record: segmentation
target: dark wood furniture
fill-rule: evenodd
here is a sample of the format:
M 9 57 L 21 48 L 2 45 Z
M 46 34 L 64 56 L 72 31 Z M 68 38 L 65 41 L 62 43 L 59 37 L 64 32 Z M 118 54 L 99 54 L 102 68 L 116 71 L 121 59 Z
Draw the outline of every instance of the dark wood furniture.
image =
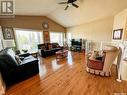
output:
M 71 45 L 70 49 L 73 51 L 75 51 L 78 52 L 76 51 L 80 52 L 85 49 L 86 45 L 86 40 L 82 39 L 72 39 L 71 41 Z

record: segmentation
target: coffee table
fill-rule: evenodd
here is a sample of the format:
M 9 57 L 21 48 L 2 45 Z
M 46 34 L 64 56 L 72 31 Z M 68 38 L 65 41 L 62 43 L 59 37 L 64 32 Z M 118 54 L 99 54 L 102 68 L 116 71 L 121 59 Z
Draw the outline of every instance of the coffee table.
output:
M 56 52 L 56 59 L 60 60 L 61 59 L 66 58 L 68 54 L 68 50 L 60 50 Z

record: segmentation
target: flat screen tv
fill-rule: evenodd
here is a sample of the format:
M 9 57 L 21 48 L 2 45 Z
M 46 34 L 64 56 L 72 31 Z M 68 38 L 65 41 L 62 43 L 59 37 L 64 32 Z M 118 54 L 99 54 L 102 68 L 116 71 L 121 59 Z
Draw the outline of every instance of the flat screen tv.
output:
M 80 39 L 72 39 L 72 46 L 81 46 L 82 44 L 82 40 Z

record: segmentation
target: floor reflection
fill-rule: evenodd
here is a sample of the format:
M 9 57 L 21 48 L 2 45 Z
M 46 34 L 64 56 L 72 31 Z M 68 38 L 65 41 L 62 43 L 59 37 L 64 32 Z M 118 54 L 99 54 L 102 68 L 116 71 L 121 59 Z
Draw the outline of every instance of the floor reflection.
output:
M 68 53 L 67 62 L 69 65 L 73 65 L 72 53 L 69 51 Z
M 45 65 L 41 65 L 40 67 L 39 65 L 39 75 L 44 77 L 45 75 L 46 77 L 47 71 L 46 66 Z
M 59 62 L 55 59 L 54 59 L 51 64 L 52 64 L 52 68 L 54 72 L 55 71 L 59 69 L 59 68 L 63 66 L 63 64 L 57 63 Z
M 39 59 L 40 61 L 40 66 L 39 67 L 40 71 L 40 75 L 41 77 L 45 77 L 46 76 L 54 71 L 56 71 L 65 65 L 70 66 L 74 65 L 73 64 L 73 56 L 72 58 L 73 54 L 71 51 L 68 51 L 68 55 L 67 58 L 64 58 L 58 61 L 58 59 L 57 61 L 55 56 L 56 55 L 45 58 L 40 57 Z

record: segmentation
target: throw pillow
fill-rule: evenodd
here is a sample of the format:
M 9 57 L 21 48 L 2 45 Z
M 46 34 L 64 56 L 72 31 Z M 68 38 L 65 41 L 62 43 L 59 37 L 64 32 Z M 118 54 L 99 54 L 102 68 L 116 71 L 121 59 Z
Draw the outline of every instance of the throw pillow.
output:
M 96 59 L 96 58 L 98 55 L 98 51 L 93 51 L 91 57 L 92 58 Z
M 103 60 L 103 56 L 104 56 L 102 51 L 95 51 L 95 56 L 93 57 L 97 60 L 103 61 L 101 60 Z
M 96 57 L 96 60 L 98 60 L 102 61 L 103 59 L 103 57 Z
M 57 48 L 59 48 L 59 45 L 56 45 Z
M 21 61 L 24 60 L 25 57 L 19 57 Z
M 52 48 L 56 48 L 56 44 L 54 43 L 52 43 Z
M 90 57 L 90 58 L 94 59 L 98 59 L 101 60 L 103 58 L 103 54 L 99 51 L 93 51 Z
M 57 43 L 52 43 L 52 48 L 58 48 L 59 46 L 59 44 Z
M 21 64 L 23 62 L 19 59 L 21 58 L 17 55 L 15 55 L 15 58 L 18 64 Z
M 49 50 L 48 44 L 50 43 L 45 43 L 45 49 L 48 50 Z
M 50 43 L 48 46 L 49 49 L 52 49 L 52 45 Z
M 43 50 L 46 50 L 45 46 L 41 46 L 42 51 Z

